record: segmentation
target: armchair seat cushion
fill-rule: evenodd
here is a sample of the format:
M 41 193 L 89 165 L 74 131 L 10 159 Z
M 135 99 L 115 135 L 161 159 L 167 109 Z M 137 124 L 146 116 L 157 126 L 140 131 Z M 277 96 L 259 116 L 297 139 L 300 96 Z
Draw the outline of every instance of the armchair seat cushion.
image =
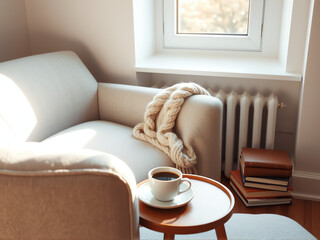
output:
M 132 134 L 132 128 L 112 122 L 97 120 L 99 121 L 92 121 L 80 124 L 77 125 L 60 132 L 44 140 L 43 142 L 56 146 L 75 148 L 86 148 L 108 153 L 116 156 L 126 162 L 133 172 L 138 182 L 139 182 L 147 178 L 148 171 L 153 168 L 159 166 L 173 166 L 173 163 L 166 154 L 151 145 L 151 144 L 135 139 Z

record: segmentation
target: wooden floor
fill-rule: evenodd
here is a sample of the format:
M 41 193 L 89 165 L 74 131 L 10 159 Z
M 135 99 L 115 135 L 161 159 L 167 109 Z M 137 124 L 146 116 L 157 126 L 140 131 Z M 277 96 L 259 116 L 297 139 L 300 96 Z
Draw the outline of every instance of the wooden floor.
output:
M 318 239 L 320 240 L 320 201 L 313 201 L 298 199 L 293 199 L 292 204 L 284 205 L 267 206 L 251 207 L 246 207 L 241 200 L 233 190 L 230 186 L 229 181 L 226 177 L 222 177 L 222 183 L 229 188 L 232 192 L 234 196 L 236 201 L 234 209 L 234 213 L 246 213 L 253 214 L 268 213 L 277 214 L 289 217 L 297 222 L 312 234 Z

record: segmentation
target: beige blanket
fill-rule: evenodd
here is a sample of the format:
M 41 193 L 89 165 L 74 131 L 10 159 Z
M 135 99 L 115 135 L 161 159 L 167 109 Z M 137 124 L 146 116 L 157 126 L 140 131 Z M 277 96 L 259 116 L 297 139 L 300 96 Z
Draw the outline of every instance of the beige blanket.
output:
M 210 95 L 209 92 L 197 84 L 193 83 L 179 83 L 163 90 L 153 98 L 153 99 L 148 105 L 144 117 L 144 122 L 137 124 L 133 130 L 134 137 L 150 143 L 167 154 L 176 165 L 176 167 L 185 173 L 196 173 L 195 165 L 196 163 L 196 155 L 192 147 L 184 144 L 173 131 L 176 119 L 183 104 L 185 99 L 192 95 Z

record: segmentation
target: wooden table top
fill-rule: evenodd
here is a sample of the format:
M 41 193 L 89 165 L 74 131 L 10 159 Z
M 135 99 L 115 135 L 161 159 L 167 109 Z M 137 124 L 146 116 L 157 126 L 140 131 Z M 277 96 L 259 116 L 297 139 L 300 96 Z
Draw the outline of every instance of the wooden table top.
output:
M 235 200 L 230 190 L 220 183 L 212 179 L 196 175 L 183 174 L 183 178 L 187 178 L 191 181 L 194 194 L 193 199 L 186 205 L 178 208 L 170 209 L 160 209 L 148 206 L 139 200 L 140 214 L 140 224 L 150 229 L 161 232 L 179 234 L 189 234 L 207 231 L 215 228 L 226 222 L 232 216 L 232 212 L 235 202 Z M 138 184 L 138 187 L 145 183 L 148 179 Z

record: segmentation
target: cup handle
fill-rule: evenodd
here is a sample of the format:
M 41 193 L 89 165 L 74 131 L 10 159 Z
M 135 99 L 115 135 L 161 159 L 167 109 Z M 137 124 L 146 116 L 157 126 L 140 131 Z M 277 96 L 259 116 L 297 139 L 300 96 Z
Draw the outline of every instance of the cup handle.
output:
M 190 180 L 184 178 L 182 179 L 181 180 L 180 186 L 183 182 L 188 182 L 189 186 L 187 189 L 183 190 L 179 190 L 179 193 L 177 194 L 179 194 L 183 193 L 187 191 L 191 188 L 191 184 Z

